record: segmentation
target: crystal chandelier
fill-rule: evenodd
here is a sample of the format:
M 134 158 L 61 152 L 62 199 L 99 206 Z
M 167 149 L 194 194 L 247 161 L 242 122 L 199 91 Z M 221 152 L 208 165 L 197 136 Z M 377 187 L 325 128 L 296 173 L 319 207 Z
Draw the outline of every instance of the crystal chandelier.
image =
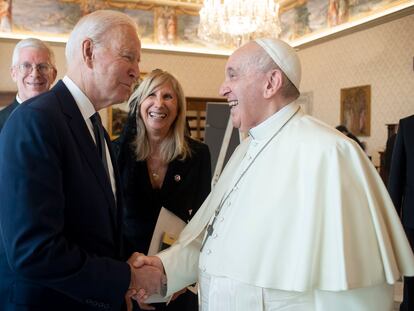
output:
M 198 36 L 205 41 L 235 46 L 239 46 L 243 43 L 249 40 L 260 37 L 266 37 L 277 38 L 281 30 L 278 14 L 280 5 L 273 0 L 205 0 L 203 6 L 200 11 L 200 23 L 198 29 Z

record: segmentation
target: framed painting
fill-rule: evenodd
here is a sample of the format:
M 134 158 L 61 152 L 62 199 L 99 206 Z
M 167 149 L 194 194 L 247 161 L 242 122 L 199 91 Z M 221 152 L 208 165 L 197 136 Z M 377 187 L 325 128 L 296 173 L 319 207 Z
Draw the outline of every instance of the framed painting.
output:
M 112 140 L 116 139 L 121 134 L 128 117 L 129 109 L 127 102 L 125 102 L 120 104 L 114 105 L 112 106 L 107 109 L 107 117 L 108 115 L 107 127 L 110 138 Z
M 346 126 L 348 130 L 356 136 L 370 136 L 370 125 L 371 103 L 371 85 L 365 85 L 349 88 L 341 89 L 341 111 L 340 120 L 342 125 Z

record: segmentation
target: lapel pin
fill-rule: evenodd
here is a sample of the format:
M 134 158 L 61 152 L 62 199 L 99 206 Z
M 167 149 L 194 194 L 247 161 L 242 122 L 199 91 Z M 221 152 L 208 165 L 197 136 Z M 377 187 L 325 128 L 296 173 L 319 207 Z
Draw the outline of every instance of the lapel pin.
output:
M 177 174 L 177 175 L 174 176 L 174 180 L 177 182 L 179 182 L 181 180 L 181 176 Z

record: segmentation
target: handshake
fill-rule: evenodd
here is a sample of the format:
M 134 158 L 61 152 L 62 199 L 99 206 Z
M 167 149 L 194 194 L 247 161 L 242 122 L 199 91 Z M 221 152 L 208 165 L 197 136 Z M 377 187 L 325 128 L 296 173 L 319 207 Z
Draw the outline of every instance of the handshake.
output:
M 131 269 L 131 279 L 128 291 L 125 297 L 128 310 L 132 310 L 132 303 L 131 299 L 136 300 L 144 310 L 152 310 L 151 306 L 145 305 L 145 301 L 150 296 L 154 294 L 159 294 L 165 297 L 167 290 L 167 280 L 164 271 L 163 265 L 160 259 L 155 256 L 146 256 L 143 254 L 135 252 L 127 261 Z

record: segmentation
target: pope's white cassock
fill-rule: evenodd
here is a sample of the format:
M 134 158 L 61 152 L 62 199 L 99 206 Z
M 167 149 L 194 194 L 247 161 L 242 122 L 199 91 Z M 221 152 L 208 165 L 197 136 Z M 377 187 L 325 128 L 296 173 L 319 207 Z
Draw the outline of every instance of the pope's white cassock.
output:
M 259 311 L 264 310 L 315 311 L 392 311 L 392 285 L 403 275 L 414 275 L 414 261 L 412 253 L 391 200 L 382 181 L 371 162 L 357 144 L 329 126 L 303 113 L 296 103 L 292 103 L 249 131 L 249 137 L 240 144 L 229 161 L 216 186 L 175 244 L 168 250 L 157 255 L 162 260 L 168 280 L 168 295 L 173 293 L 199 280 L 201 292 L 201 311 Z M 207 237 L 206 226 L 214 220 L 214 230 L 208 237 L 200 254 L 201 243 Z

